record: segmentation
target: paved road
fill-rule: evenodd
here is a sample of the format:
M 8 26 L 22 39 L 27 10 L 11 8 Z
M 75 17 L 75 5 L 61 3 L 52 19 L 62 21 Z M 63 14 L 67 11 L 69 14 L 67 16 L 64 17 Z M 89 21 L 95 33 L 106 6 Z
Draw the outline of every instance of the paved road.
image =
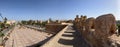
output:
M 45 43 L 43 41 L 49 37 L 53 35 L 48 35 L 47 33 L 43 32 L 39 32 L 39 31 L 27 28 L 23 28 L 19 29 L 20 28 L 16 27 L 15 28 L 13 31 L 10 35 L 9 39 L 6 41 L 5 46 L 6 47 L 35 47 L 33 45 L 40 43 L 38 44 L 42 43 L 40 44 Z
M 81 37 L 80 32 L 74 30 L 72 26 L 70 25 L 67 29 L 62 35 L 58 41 L 59 42 L 55 43 L 53 47 L 91 47 L 84 41 L 85 40 Z

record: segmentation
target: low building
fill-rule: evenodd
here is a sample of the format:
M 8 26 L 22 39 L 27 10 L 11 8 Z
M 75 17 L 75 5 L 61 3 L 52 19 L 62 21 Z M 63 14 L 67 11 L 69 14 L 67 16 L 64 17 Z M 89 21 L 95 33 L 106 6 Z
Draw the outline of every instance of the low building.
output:
M 5 23 L 7 24 L 11 24 L 10 25 L 15 23 L 17 21 L 13 20 L 9 20 Z

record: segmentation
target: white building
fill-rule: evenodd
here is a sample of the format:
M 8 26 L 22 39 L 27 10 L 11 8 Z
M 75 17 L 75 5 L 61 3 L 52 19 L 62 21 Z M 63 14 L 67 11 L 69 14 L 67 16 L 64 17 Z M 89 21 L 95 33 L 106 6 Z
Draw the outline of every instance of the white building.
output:
M 13 20 L 9 20 L 5 23 L 7 24 L 11 24 L 10 25 L 15 23 L 17 21 Z

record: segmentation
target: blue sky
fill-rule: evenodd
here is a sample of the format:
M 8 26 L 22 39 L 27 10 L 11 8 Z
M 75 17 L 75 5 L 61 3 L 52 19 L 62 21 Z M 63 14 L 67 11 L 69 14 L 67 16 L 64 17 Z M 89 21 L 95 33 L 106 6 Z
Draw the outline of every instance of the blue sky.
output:
M 87 17 L 97 17 L 104 14 L 110 13 L 114 14 L 117 20 L 119 19 L 120 20 L 119 10 L 119 6 L 118 8 L 120 2 L 117 0 L 0 0 L 0 13 L 2 13 L 2 16 L 5 17 L 6 17 L 11 20 L 31 20 L 29 19 L 38 20 L 46 20 L 50 18 L 54 19 L 58 19 L 61 20 L 61 19 L 65 20 L 70 19 L 74 19 L 76 15 L 87 15 Z M 1 17 L 0 19 L 1 21 Z

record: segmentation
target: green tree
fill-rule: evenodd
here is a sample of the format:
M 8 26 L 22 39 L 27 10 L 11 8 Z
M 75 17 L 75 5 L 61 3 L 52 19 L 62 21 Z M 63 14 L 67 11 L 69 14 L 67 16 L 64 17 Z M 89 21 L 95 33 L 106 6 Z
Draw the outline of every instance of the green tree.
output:
M 28 23 L 30 25 L 32 25 L 32 20 L 29 20 Z
M 2 45 L 4 40 L 3 39 L 4 33 L 1 32 L 5 29 L 5 25 L 7 21 L 7 20 L 6 16 L 4 19 L 1 14 L 0 12 L 0 15 L 4 22 L 2 23 L 1 23 L 0 27 L 1 25 L 0 36 L 1 38 L 2 36 Z
M 4 19 L 4 23 L 6 24 L 7 20 L 6 16 Z
M 21 23 L 23 24 L 27 24 L 27 21 L 22 20 Z

